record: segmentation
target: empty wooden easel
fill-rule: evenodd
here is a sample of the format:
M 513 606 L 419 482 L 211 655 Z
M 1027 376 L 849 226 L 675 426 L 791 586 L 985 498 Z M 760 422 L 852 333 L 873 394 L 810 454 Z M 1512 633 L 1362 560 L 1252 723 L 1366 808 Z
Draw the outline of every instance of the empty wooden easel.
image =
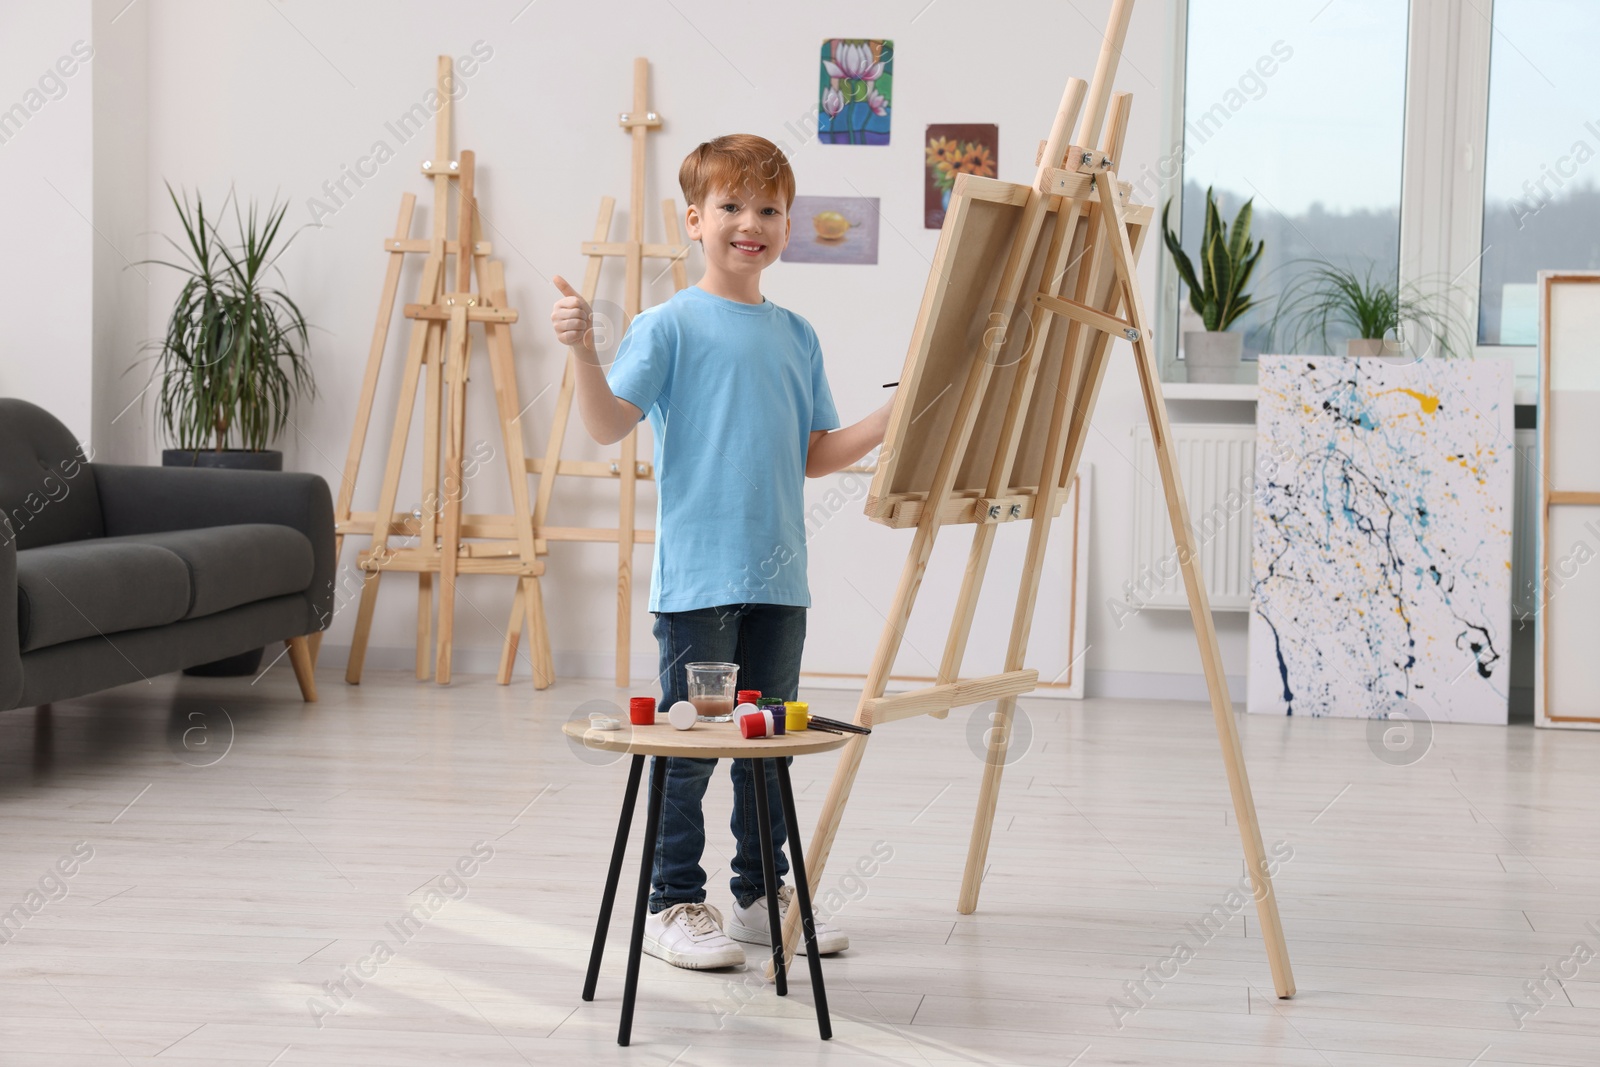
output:
M 1130 341 L 1144 400 L 1271 972 L 1280 998 L 1294 994 L 1292 973 L 1181 484 L 1136 271 L 1137 255 L 1152 218 L 1151 207 L 1133 204 L 1116 174 L 1131 105 L 1129 93 L 1110 94 L 1133 0 L 1115 0 L 1092 83 L 1069 79 L 1031 186 L 963 175 L 954 186 L 867 506 L 868 517 L 891 527 L 916 528 L 854 721 L 871 727 L 922 714 L 943 717 L 954 707 L 997 701 L 957 911 L 976 910 L 1017 696 L 1035 689 L 1038 674 L 1023 664 L 1050 530 L 1078 466 L 1113 340 Z M 939 531 L 955 524 L 974 524 L 974 536 L 936 685 L 890 696 L 885 689 Z M 964 679 L 959 673 L 997 527 L 1006 522 L 1029 522 L 1029 534 L 1003 672 Z M 868 738 L 857 735 L 845 747 L 807 852 L 813 895 L 820 883 Z M 798 918 L 792 908 L 785 923 L 785 947 L 792 955 Z
M 637 543 L 654 543 L 655 529 L 635 526 L 637 481 L 654 479 L 653 464 L 638 459 L 638 430 L 631 431 L 621 442 L 621 457 L 608 461 L 581 461 L 561 458 L 575 392 L 575 356 L 569 353 L 558 395 L 554 419 L 543 457 L 527 460 L 527 472 L 540 475 L 533 516 L 536 541 L 541 554 L 549 542 L 615 542 L 618 546 L 615 684 L 622 689 L 630 684 L 633 557 Z M 669 266 L 675 292 L 687 286 L 685 262 L 689 248 L 673 199 L 661 201 L 667 244 L 644 243 L 647 133 L 661 126 L 661 116 L 648 106 L 649 62 L 642 57 L 634 59 L 632 109 L 619 115 L 619 124 L 632 138 L 628 239 L 615 242 L 608 240 L 615 200 L 603 196 L 593 238 L 580 246 L 588 261 L 580 295 L 593 306 L 603 265 L 607 257 L 625 260 L 623 322 L 610 324 L 615 344 L 642 307 L 644 262 L 663 259 Z M 557 477 L 567 475 L 617 480 L 620 489 L 617 527 L 561 527 L 549 525 L 548 516 Z M 503 661 L 515 655 L 522 617 L 514 606 L 507 632 Z
M 456 585 L 459 574 L 502 574 L 516 577 L 515 602 L 528 616 L 535 687 L 547 687 L 554 677 L 538 579 L 545 569 L 534 546 L 510 328 L 518 313 L 507 306 L 502 264 L 490 261 L 491 245 L 477 240 L 474 154 L 463 150 L 459 160 L 450 157 L 452 63 L 448 56 L 438 57 L 435 154 L 421 168 L 434 182 L 430 237 L 409 239 L 415 196 L 404 194 L 394 237 L 384 242 L 389 260 L 347 458 L 335 508 L 336 553 L 347 535 L 370 534 L 372 546 L 358 558 L 364 579 L 346 674 L 351 685 L 361 680 L 380 579 L 387 570 L 417 574 L 416 674 L 447 685 L 451 679 Z M 504 463 L 510 477 L 512 515 L 466 514 L 466 398 L 473 322 L 484 326 Z M 405 255 L 424 254 L 418 301 L 403 308 L 412 325 L 390 444 L 375 511 L 352 512 L 354 494 Z M 423 389 L 422 496 L 413 511 L 396 511 L 400 481 L 419 384 Z M 437 642 L 430 660 L 433 576 L 440 575 Z M 451 201 L 456 201 L 457 240 L 448 236 Z M 414 546 L 391 547 L 390 537 L 417 537 Z M 502 661 L 499 682 L 510 682 L 510 663 Z

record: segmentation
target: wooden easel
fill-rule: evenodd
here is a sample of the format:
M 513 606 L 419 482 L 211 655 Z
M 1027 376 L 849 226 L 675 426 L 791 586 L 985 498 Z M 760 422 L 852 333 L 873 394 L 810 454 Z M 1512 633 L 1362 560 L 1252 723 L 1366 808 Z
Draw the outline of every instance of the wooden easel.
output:
M 546 688 L 554 678 L 539 582 L 545 566 L 535 556 L 510 329 L 518 314 L 507 306 L 502 264 L 490 261 L 491 245 L 476 240 L 475 159 L 470 150 L 450 159 L 452 63 L 449 56 L 439 56 L 437 71 L 438 110 L 434 158 L 420 165 L 434 183 L 430 238 L 408 238 L 416 197 L 404 194 L 394 237 L 383 244 L 390 257 L 335 513 L 336 555 L 348 534 L 370 534 L 372 546 L 358 558 L 365 576 L 346 674 L 347 683 L 360 682 L 380 578 L 386 570 L 417 573 L 416 673 L 419 680 L 428 678 L 433 576 L 439 574 L 439 625 L 432 672 L 440 685 L 450 683 L 456 584 L 459 574 L 503 574 L 517 577 L 515 601 L 526 613 L 531 634 L 534 686 Z M 512 515 L 464 514 L 466 401 L 472 323 L 484 324 L 505 465 L 511 480 Z M 375 512 L 352 512 L 352 502 L 405 255 L 425 254 L 417 303 L 403 307 L 412 326 L 387 460 Z M 418 385 L 424 379 L 422 503 L 414 512 L 395 511 Z M 451 199 L 457 203 L 457 240 L 448 237 Z M 391 548 L 390 536 L 417 536 L 416 546 Z M 511 662 L 503 657 L 498 681 L 509 683 Z M 445 268 L 453 256 L 453 277 Z
M 1151 220 L 1151 208 L 1132 204 L 1114 169 L 1125 138 L 1131 96 L 1109 93 L 1133 0 L 1115 0 L 1091 87 L 1069 79 L 1031 187 L 962 175 L 954 189 L 867 506 L 869 518 L 916 530 L 855 716 L 857 724 L 875 726 L 918 715 L 946 716 L 952 707 L 998 701 L 958 905 L 964 915 L 976 909 L 1017 695 L 1034 690 L 1038 673 L 1023 666 L 1050 527 L 1077 467 L 1113 339 L 1131 341 L 1273 979 L 1279 997 L 1292 996 L 1294 983 L 1184 497 L 1136 272 L 1137 253 Z M 936 685 L 886 697 L 886 685 L 940 527 L 975 523 L 974 537 Z M 1008 520 L 1032 523 L 1002 674 L 961 679 L 960 668 L 996 529 Z M 819 886 L 868 739 L 858 734 L 846 744 L 807 853 L 813 895 Z M 792 954 L 798 922 L 792 909 L 785 924 L 785 953 Z M 934 400 L 935 392 L 959 397 L 953 409 Z M 1109 99 L 1110 115 L 1100 149 L 1089 148 L 1099 139 Z
M 615 684 L 622 689 L 630 685 L 633 556 L 636 543 L 654 543 L 654 528 L 635 528 L 636 482 L 654 479 L 653 464 L 638 460 L 638 432 L 633 430 L 621 442 L 621 457 L 608 462 L 561 459 L 575 391 L 575 356 L 569 353 L 558 395 L 555 416 L 543 458 L 526 460 L 526 471 L 540 476 L 533 517 L 536 540 L 542 554 L 551 541 L 616 542 L 618 549 Z M 581 244 L 582 254 L 589 258 L 580 295 L 592 305 L 596 295 L 602 267 L 607 258 L 622 258 L 625 263 L 623 322 L 615 325 L 618 340 L 642 307 L 643 268 L 645 260 L 668 260 L 675 292 L 687 287 L 685 262 L 689 248 L 673 198 L 662 200 L 661 208 L 669 244 L 644 243 L 646 140 L 648 132 L 661 126 L 661 118 L 648 105 L 649 61 L 642 57 L 634 59 L 632 110 L 619 116 L 619 125 L 632 136 L 629 239 L 617 242 L 608 241 L 615 200 L 603 196 L 592 241 Z M 619 516 L 617 528 L 548 526 L 547 518 L 556 480 L 560 474 L 618 480 L 620 488 Z M 521 614 L 515 605 L 507 631 L 503 661 L 514 657 L 521 626 Z

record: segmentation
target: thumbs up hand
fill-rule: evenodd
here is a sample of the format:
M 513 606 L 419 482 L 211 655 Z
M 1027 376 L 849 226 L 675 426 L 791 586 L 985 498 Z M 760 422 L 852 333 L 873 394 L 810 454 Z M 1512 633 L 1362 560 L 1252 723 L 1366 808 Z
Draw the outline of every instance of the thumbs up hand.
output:
M 562 295 L 554 304 L 551 319 L 557 338 L 562 344 L 576 348 L 587 354 L 593 354 L 593 327 L 591 306 L 558 274 L 551 279 Z

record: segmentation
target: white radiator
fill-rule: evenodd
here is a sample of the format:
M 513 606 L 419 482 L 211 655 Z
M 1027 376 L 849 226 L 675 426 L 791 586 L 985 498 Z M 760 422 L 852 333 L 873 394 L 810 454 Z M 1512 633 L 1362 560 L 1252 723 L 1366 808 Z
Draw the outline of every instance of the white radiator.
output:
M 1199 547 L 1199 557 L 1212 609 L 1248 611 L 1250 600 L 1251 517 L 1256 428 L 1253 424 L 1179 424 L 1170 426 L 1190 517 Z M 1132 607 L 1188 609 L 1160 476 L 1148 427 L 1140 423 L 1133 430 L 1135 466 L 1132 572 L 1119 594 Z

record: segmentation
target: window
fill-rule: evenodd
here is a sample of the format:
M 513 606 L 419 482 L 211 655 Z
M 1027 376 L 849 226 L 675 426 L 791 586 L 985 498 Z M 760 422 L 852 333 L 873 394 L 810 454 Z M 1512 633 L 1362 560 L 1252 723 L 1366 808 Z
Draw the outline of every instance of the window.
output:
M 1483 345 L 1526 346 L 1537 342 L 1536 273 L 1542 269 L 1600 269 L 1600 142 L 1600 67 L 1595 63 L 1594 46 L 1600 39 L 1600 5 L 1593 0 L 1494 0 L 1490 52 L 1488 122 L 1484 162 L 1483 243 L 1478 310 L 1478 341 Z
M 1270 329 L 1278 295 L 1310 261 L 1324 261 L 1392 284 L 1398 273 L 1408 4 L 1387 0 L 1188 0 L 1183 104 L 1181 213 L 1175 204 L 1171 218 L 1191 259 L 1195 259 L 1204 222 L 1206 188 L 1213 187 L 1224 219 L 1229 222 L 1247 200 L 1253 200 L 1253 237 L 1266 243 L 1250 285 L 1256 305 L 1232 327 L 1244 332 L 1245 358 L 1277 350 Z M 1182 292 L 1174 334 L 1204 328 Z

